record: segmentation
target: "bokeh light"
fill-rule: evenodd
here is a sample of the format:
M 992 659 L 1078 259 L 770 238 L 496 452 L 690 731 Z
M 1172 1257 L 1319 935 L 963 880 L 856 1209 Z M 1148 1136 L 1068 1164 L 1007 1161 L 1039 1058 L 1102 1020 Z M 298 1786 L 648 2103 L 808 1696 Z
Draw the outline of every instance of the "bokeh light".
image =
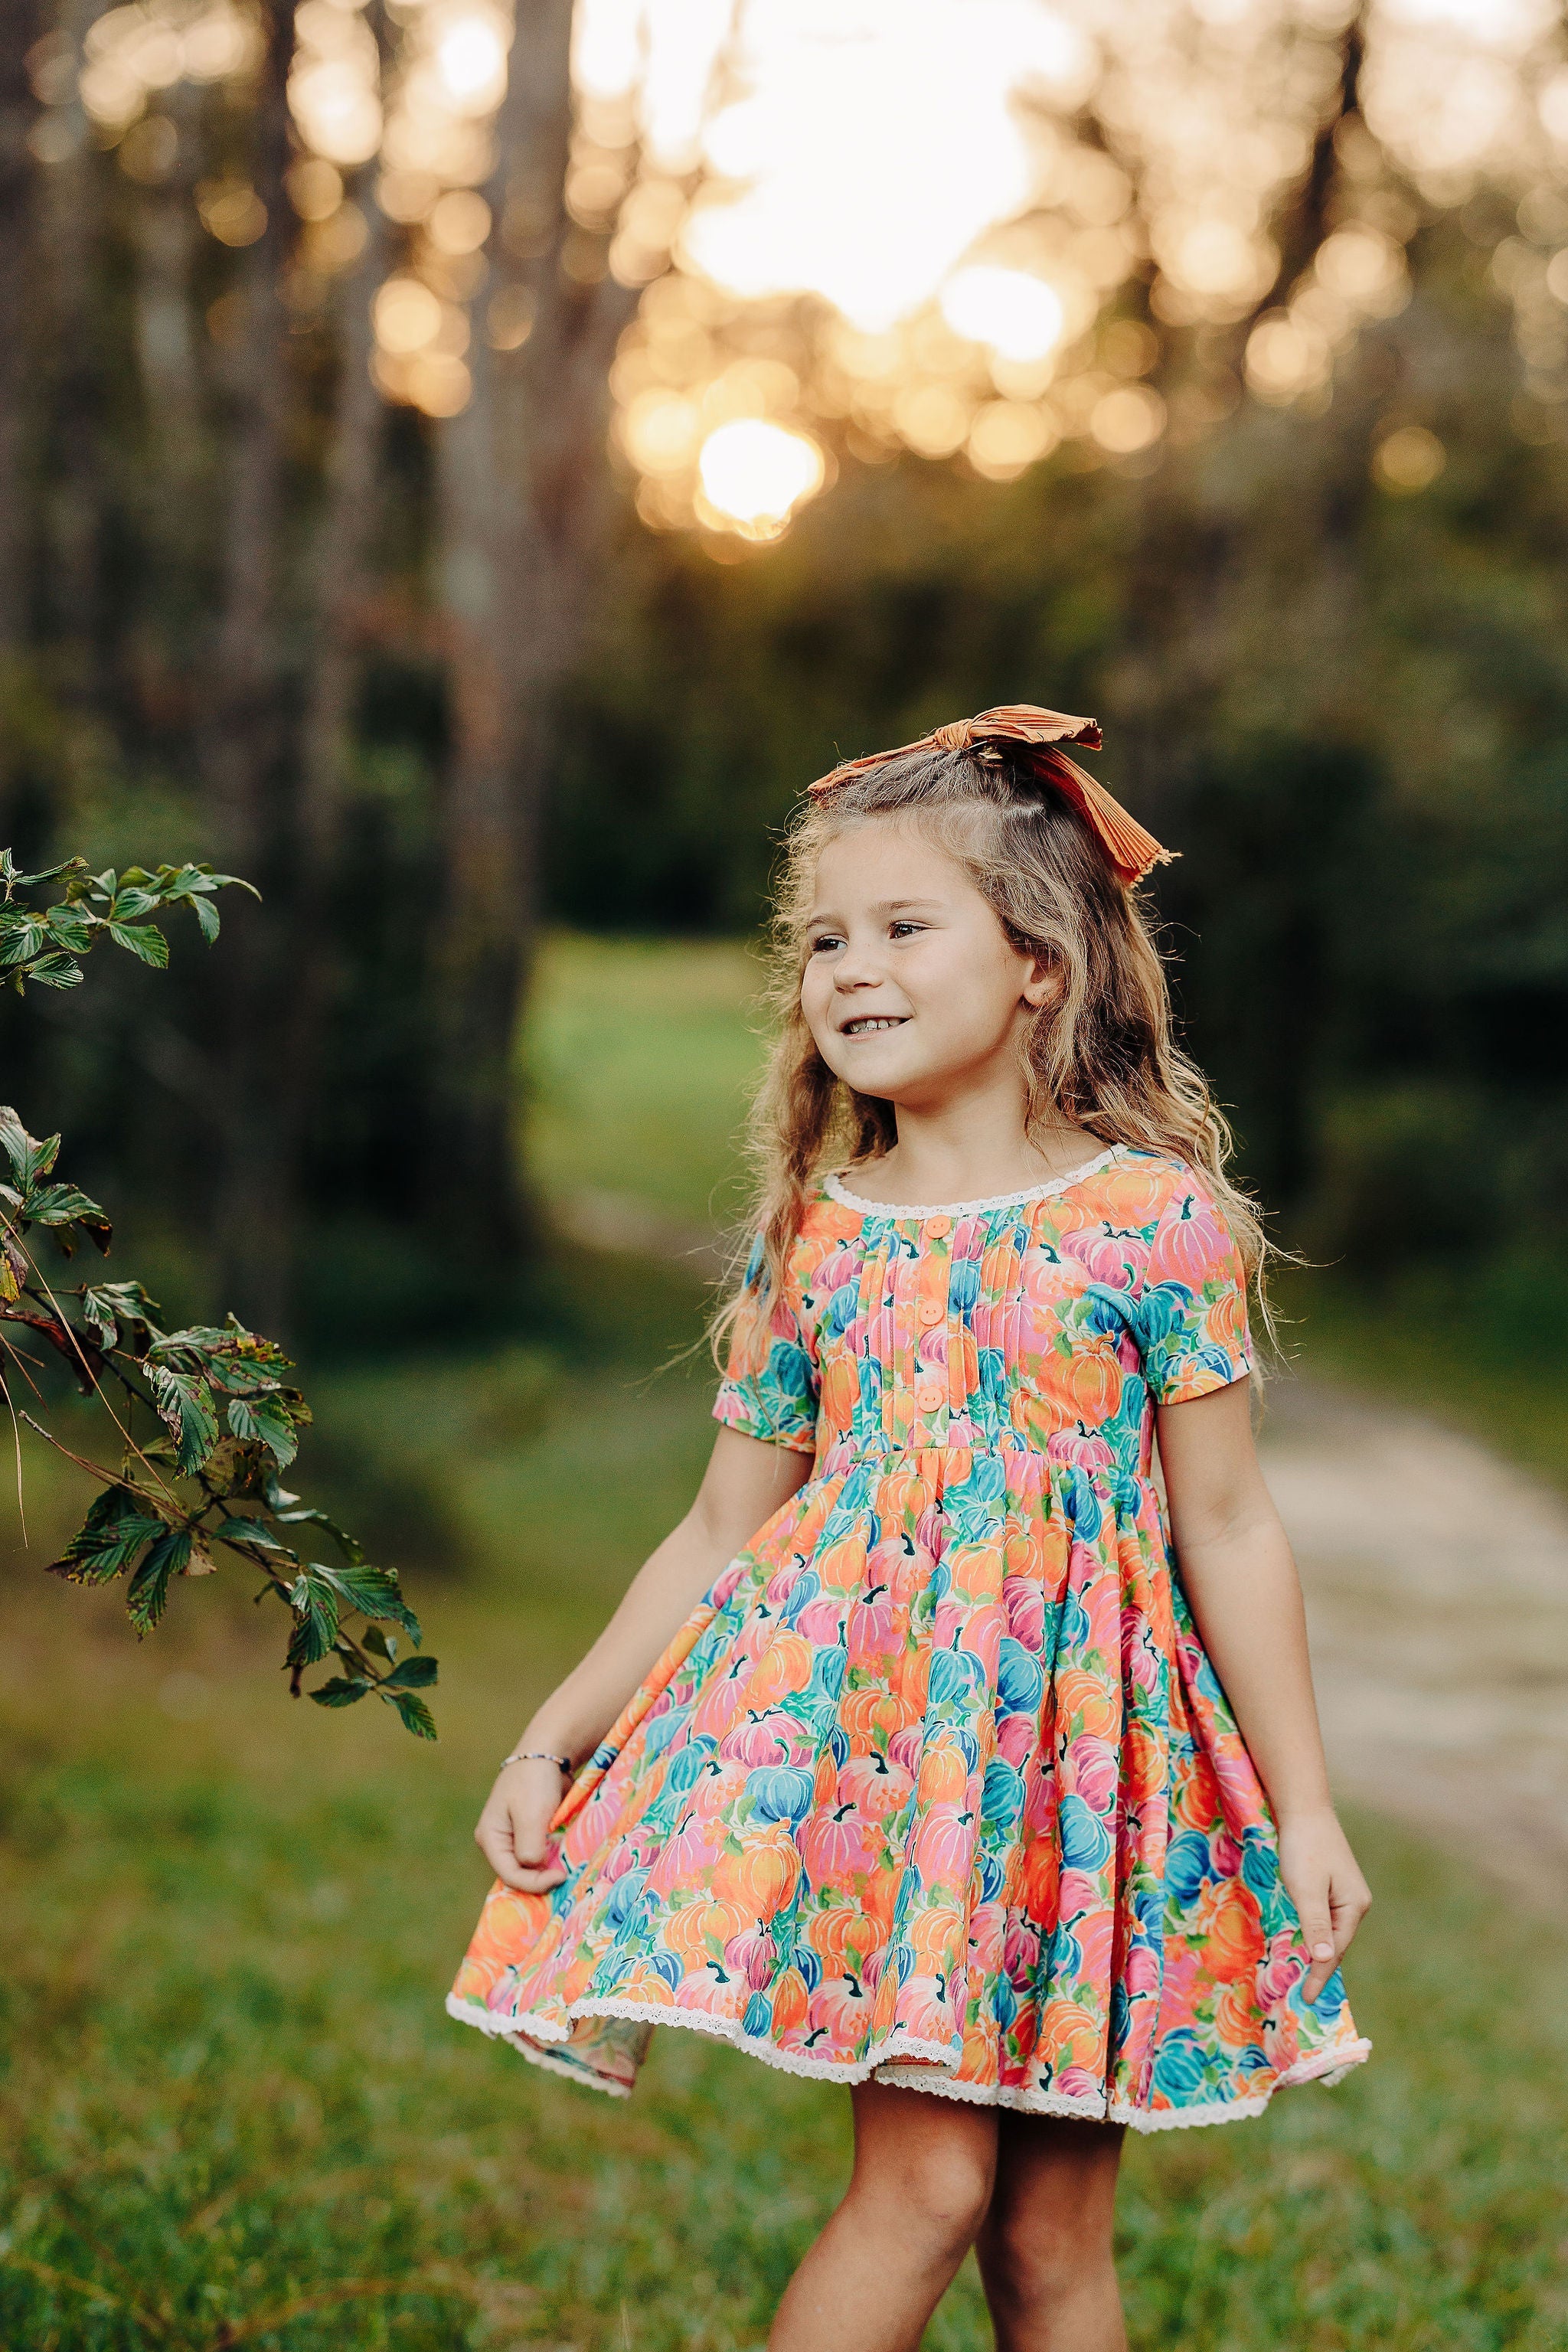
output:
M 1387 489 L 1405 494 L 1418 492 L 1428 487 L 1445 468 L 1446 452 L 1440 440 L 1428 428 L 1408 425 L 1391 433 L 1379 443 L 1373 457 L 1374 478 Z
M 988 345 L 1007 359 L 1026 361 L 1042 359 L 1058 344 L 1066 321 L 1065 307 L 1056 291 L 1040 278 L 1022 270 L 980 264 L 960 269 L 941 289 L 940 305 L 943 316 L 958 334 Z
M 775 536 L 797 507 L 820 488 L 826 472 L 822 449 L 807 436 L 760 419 L 742 418 L 721 425 L 703 440 L 697 464 L 700 486 L 699 513 L 706 509 L 726 525 L 760 539 Z

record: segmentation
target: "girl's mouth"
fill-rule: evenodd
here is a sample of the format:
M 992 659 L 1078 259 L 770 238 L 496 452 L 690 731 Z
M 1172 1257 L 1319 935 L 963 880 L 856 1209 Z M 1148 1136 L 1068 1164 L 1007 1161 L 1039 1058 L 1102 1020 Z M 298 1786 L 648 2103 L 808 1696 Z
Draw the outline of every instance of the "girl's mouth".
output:
M 909 1016 L 862 1016 L 843 1024 L 840 1034 L 846 1036 L 860 1036 L 891 1029 L 905 1024 Z

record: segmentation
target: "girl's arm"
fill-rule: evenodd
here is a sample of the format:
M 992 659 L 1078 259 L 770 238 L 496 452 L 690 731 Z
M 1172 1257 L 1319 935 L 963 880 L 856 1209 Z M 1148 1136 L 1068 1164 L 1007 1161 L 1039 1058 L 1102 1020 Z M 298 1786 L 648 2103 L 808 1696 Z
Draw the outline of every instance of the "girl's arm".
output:
M 512 1746 L 579 1760 L 596 1747 L 690 1611 L 723 1570 L 810 1475 L 811 1455 L 721 1428 L 710 1463 L 692 1508 L 640 1569 L 604 1631 L 580 1663 L 536 1712 Z M 565 1877 L 564 1865 L 549 1856 L 549 1824 L 562 1796 L 563 1778 L 553 1762 L 534 1760 L 506 1766 L 500 1773 L 476 1828 L 476 1840 L 500 1879 L 522 1892 L 542 1892 Z
M 1248 1383 L 1244 1380 L 1196 1400 L 1158 1409 L 1158 1441 L 1181 1579 L 1199 1630 L 1269 1798 L 1279 1827 L 1281 1876 L 1300 1915 L 1312 1964 L 1302 1986 L 1304 1999 L 1314 2000 L 1350 1943 L 1371 1902 L 1370 1893 L 1334 1812 L 1313 1693 L 1300 1587 L 1289 1541 L 1261 1474 L 1253 1441 Z

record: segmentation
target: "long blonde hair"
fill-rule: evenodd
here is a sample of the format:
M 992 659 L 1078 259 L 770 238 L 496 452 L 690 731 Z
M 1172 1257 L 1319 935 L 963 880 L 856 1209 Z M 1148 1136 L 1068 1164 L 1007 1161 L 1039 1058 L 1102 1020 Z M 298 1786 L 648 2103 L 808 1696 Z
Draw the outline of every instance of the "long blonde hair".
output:
M 750 1230 L 762 1244 L 737 1276 L 713 1325 L 714 1352 L 721 1358 L 737 1325 L 748 1337 L 765 1320 L 816 1186 L 827 1169 L 881 1156 L 898 1139 L 893 1105 L 853 1089 L 822 1058 L 800 1007 L 807 921 L 820 853 L 840 831 L 875 817 L 900 816 L 920 824 L 971 877 L 1016 948 L 1046 960 L 1061 977 L 1058 996 L 1037 1013 L 1021 1037 L 1027 1132 L 1033 1140 L 1066 1118 L 1102 1140 L 1170 1154 L 1203 1172 L 1229 1223 L 1266 1328 L 1271 1328 L 1262 1277 L 1271 1249 L 1257 1206 L 1226 1175 L 1233 1138 L 1201 1071 L 1175 1042 L 1167 977 L 1135 891 L 1118 881 L 1093 831 L 1063 793 L 1016 764 L 1001 746 L 921 750 L 884 761 L 799 811 L 789 830 L 775 897 L 769 990 L 774 1042 L 752 1105 L 747 1138 L 755 1182 Z

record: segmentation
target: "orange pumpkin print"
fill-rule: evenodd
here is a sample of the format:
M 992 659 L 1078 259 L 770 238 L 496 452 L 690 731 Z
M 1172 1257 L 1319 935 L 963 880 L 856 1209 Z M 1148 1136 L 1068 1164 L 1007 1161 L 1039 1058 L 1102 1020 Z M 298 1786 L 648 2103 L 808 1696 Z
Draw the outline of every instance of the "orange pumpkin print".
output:
M 766 2062 L 840 2082 L 879 2076 L 1044 2115 L 1109 2118 L 1144 2131 L 1258 2113 L 1280 2082 L 1336 2075 L 1365 2056 L 1338 1977 L 1305 2004 L 1299 1920 L 1279 1876 L 1276 1832 L 1258 1777 L 1181 1591 L 1152 1465 L 1153 1412 L 1246 1378 L 1251 1365 L 1242 1271 L 1217 1203 L 1194 1171 L 1162 1154 L 1116 1146 L 1071 1178 L 932 1216 L 862 1203 L 836 1178 L 813 1198 L 761 1329 L 739 1337 L 715 1411 L 729 1427 L 812 1456 L 809 1476 L 692 1610 L 563 1801 L 555 1824 L 566 1880 L 545 1896 L 492 1889 L 448 2002 L 454 2015 L 588 2083 L 624 2095 L 658 2024 L 700 2026 Z

